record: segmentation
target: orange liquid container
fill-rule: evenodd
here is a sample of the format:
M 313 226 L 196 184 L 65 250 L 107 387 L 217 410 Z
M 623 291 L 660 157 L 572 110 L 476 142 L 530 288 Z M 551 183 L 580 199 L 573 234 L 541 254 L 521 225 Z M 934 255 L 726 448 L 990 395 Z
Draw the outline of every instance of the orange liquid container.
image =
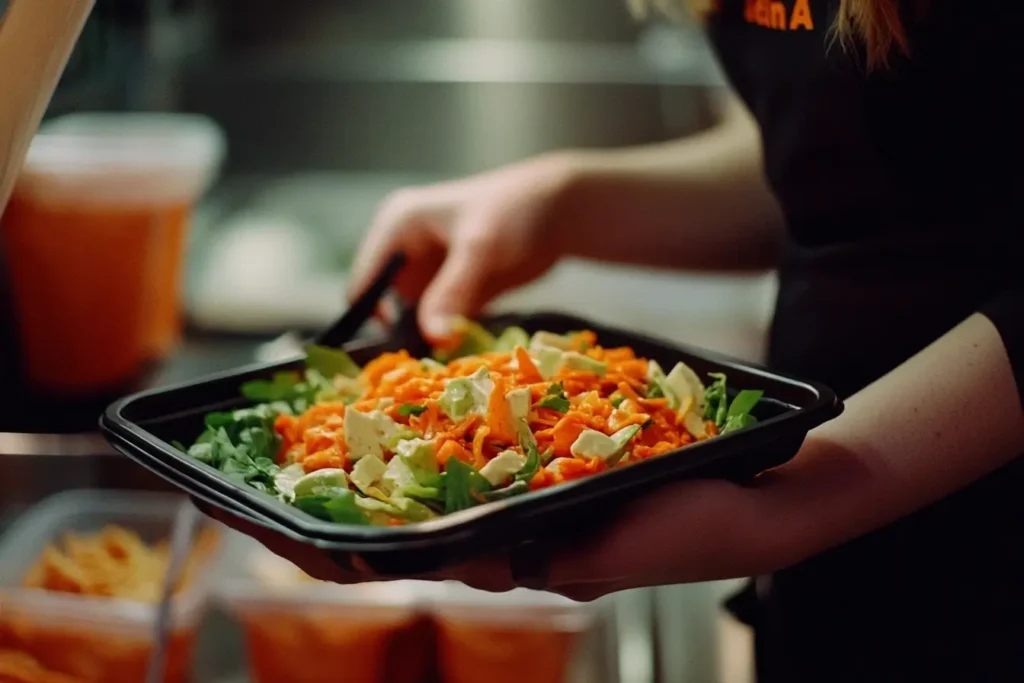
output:
M 512 683 L 522 681 L 533 683 L 566 683 L 576 661 L 577 645 L 596 619 L 592 606 L 573 602 L 555 595 L 519 589 L 503 594 L 488 594 L 458 585 L 449 585 L 431 609 L 437 628 L 437 659 L 441 683 Z
M 117 388 L 131 381 L 149 360 L 161 359 L 174 350 L 181 333 L 180 301 L 184 256 L 192 207 L 211 182 L 223 156 L 223 141 L 215 125 L 200 117 L 154 114 L 97 114 L 68 116 L 43 125 L 29 152 L 24 170 L 0 222 L 0 245 L 9 271 L 26 378 L 37 390 L 56 395 L 87 395 Z
M 187 207 L 141 208 L 113 206 L 50 206 L 16 192 L 5 212 L 0 229 L 4 254 L 10 254 L 8 266 L 20 330 L 25 369 L 29 379 L 40 389 L 61 393 L 80 393 L 129 381 L 148 358 L 161 356 L 172 350 L 180 333 L 179 298 L 181 254 L 163 247 L 182 243 L 186 229 Z
M 91 683 L 137 683 L 144 680 L 153 648 L 151 637 L 143 631 L 134 635 L 121 632 L 94 631 L 79 625 L 60 625 L 52 623 L 40 623 L 30 617 L 18 615 L 0 615 L 0 640 L 8 647 L 30 655 L 48 669 Z M 167 644 L 164 683 L 189 683 L 196 638 L 195 631 L 172 633 Z
M 178 346 L 182 331 L 181 300 L 182 296 L 185 254 L 191 215 L 191 205 L 167 207 L 153 214 L 149 227 L 155 234 L 154 257 L 150 264 L 151 294 L 145 330 L 145 346 L 148 357 L 163 358 Z
M 577 637 L 575 633 L 537 626 L 524 628 L 479 625 L 471 622 L 461 623 L 456 620 L 440 619 L 438 625 L 439 638 L 438 657 L 442 683 L 478 683 L 483 680 L 492 683 L 518 683 L 522 681 L 533 683 L 565 683 L 573 657 Z
M 332 683 L 341 680 L 351 683 L 389 683 L 393 662 L 413 659 L 408 647 L 396 647 L 403 633 L 411 631 L 417 622 L 409 613 L 398 616 L 368 609 L 366 614 L 359 615 L 347 614 L 342 610 L 314 610 L 306 614 L 270 613 L 241 617 L 245 630 L 251 672 L 256 683 L 277 683 L 282 680 L 294 683 Z
M 418 683 L 429 679 L 434 645 L 432 625 L 418 609 L 415 589 L 407 582 L 371 583 L 347 586 L 318 582 L 302 574 L 297 568 L 247 539 L 235 537 L 230 546 L 237 564 L 245 569 L 225 580 L 218 593 L 232 614 L 241 622 L 245 635 L 250 678 L 256 683 L 336 683 Z

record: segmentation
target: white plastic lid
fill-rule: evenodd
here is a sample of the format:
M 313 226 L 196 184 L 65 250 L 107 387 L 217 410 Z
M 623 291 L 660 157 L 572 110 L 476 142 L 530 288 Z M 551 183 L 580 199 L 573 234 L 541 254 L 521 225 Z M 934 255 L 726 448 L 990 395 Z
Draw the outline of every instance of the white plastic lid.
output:
M 230 563 L 241 572 L 223 572 L 214 593 L 235 610 L 245 612 L 268 610 L 276 612 L 328 610 L 377 617 L 386 616 L 406 616 L 414 611 L 418 604 L 421 592 L 418 581 L 371 582 L 353 585 L 341 585 L 312 579 L 289 561 L 273 554 L 250 539 L 232 532 L 226 542 L 226 553 L 232 558 Z
M 520 588 L 501 593 L 494 593 L 473 589 L 457 582 L 444 582 L 442 591 L 430 601 L 432 611 L 438 615 L 462 622 L 470 622 L 485 625 L 519 628 L 545 628 L 569 631 L 584 631 L 596 618 L 596 611 L 591 604 L 577 602 L 556 594 Z
M 201 115 L 157 113 L 88 113 L 65 116 L 46 122 L 31 143 L 17 190 L 42 203 L 63 204 L 116 204 L 120 206 L 137 206 L 194 203 L 213 183 L 226 153 L 225 135 L 212 120 Z

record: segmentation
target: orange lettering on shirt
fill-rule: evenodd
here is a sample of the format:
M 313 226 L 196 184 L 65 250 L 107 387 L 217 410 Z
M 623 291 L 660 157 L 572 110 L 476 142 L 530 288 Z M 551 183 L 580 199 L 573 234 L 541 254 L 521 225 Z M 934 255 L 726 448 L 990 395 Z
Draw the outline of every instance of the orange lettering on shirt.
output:
M 796 0 L 793 9 L 790 20 L 789 29 L 794 30 L 801 28 L 808 30 L 814 30 L 814 24 L 808 2 L 808 0 Z
M 756 11 L 758 0 L 745 0 L 744 18 L 747 23 L 756 23 Z
M 809 4 L 809 0 L 795 0 L 792 11 L 787 18 L 786 4 L 781 0 L 744 0 L 744 20 L 749 23 L 776 30 L 814 30 L 814 23 Z

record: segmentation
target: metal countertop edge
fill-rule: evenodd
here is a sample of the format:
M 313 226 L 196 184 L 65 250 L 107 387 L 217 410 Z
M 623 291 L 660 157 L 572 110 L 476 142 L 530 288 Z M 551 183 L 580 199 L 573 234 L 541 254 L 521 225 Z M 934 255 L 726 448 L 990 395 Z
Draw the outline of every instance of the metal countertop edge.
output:
M 91 432 L 71 434 L 44 434 L 5 432 L 0 432 L 0 457 L 7 456 L 103 456 L 116 454 L 116 452 L 100 434 Z

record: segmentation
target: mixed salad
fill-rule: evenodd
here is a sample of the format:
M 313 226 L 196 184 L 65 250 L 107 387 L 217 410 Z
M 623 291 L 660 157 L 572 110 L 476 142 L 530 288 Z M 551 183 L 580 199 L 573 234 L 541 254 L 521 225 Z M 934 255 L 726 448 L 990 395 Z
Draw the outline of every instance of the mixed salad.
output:
M 248 382 L 241 392 L 256 405 L 241 410 L 208 414 L 204 433 L 186 452 L 231 478 L 280 499 L 320 519 L 347 524 L 401 525 L 425 520 L 639 462 L 755 423 L 752 413 L 763 392 L 746 389 L 729 398 L 724 374 L 709 374 L 707 384 L 682 361 L 666 371 L 655 361 L 637 357 L 631 347 L 603 348 L 590 330 L 563 335 L 540 331 L 532 335 L 514 326 L 495 336 L 475 323 L 463 321 L 455 345 L 436 350 L 431 358 L 415 358 L 405 351 L 384 353 L 361 368 L 343 350 L 309 346 L 305 373 L 279 373 L 270 380 Z

